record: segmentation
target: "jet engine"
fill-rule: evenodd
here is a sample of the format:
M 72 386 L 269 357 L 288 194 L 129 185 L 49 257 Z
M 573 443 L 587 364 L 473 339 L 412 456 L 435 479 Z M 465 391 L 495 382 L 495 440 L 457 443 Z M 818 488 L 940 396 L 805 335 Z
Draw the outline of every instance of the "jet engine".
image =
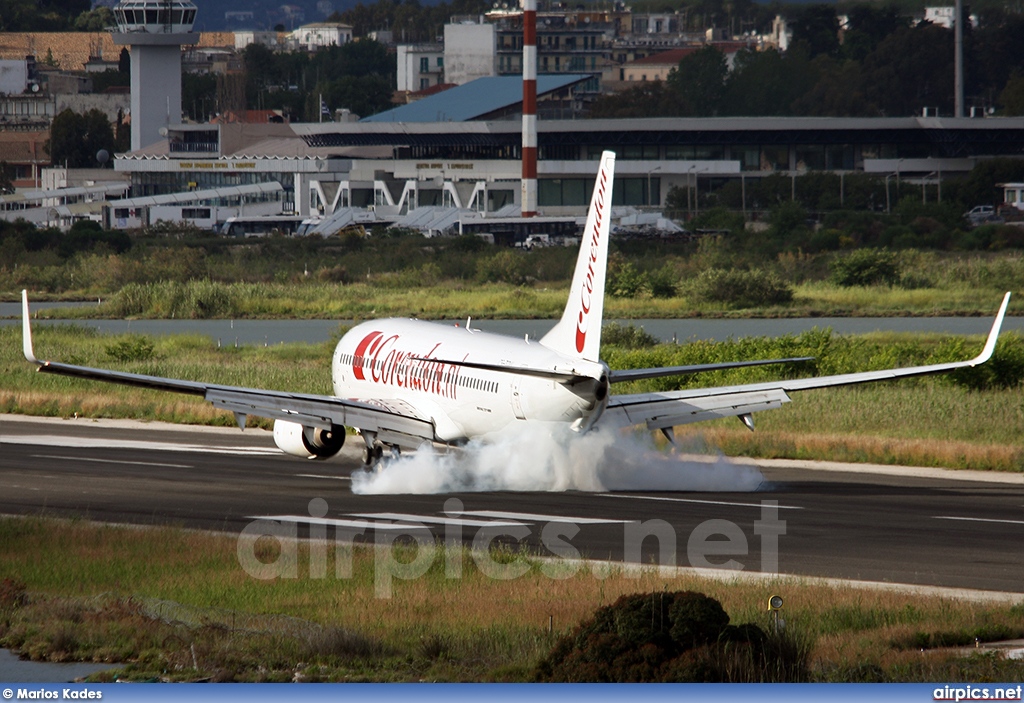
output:
M 333 457 L 340 451 L 344 444 L 346 435 L 344 427 L 333 427 L 329 430 L 301 425 L 297 423 L 281 420 L 274 420 L 274 439 L 277 446 L 286 453 L 291 455 L 310 459 L 323 460 Z

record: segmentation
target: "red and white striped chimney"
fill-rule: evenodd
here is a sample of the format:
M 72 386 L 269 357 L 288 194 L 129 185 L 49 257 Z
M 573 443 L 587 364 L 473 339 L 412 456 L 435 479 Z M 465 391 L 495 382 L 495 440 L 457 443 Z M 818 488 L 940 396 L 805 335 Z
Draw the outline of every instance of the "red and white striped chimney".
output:
M 536 79 L 537 56 L 536 35 L 536 22 L 537 0 L 522 0 L 523 14 L 523 105 L 522 150 L 521 211 L 522 217 L 534 217 L 537 213 L 537 127 L 536 108 L 537 102 Z

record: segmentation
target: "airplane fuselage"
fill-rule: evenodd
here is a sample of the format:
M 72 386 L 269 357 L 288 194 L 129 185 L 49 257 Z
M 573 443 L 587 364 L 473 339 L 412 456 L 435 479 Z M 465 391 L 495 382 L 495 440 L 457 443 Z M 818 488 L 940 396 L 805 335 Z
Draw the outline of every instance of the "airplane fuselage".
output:
M 416 320 L 392 318 L 363 323 L 350 330 L 337 345 L 331 362 L 334 395 L 347 399 L 403 402 L 436 425 L 436 441 L 453 442 L 497 431 L 516 421 L 529 420 L 576 422 L 595 409 L 599 392 L 597 383 L 566 384 L 554 379 L 471 367 L 465 364 L 553 369 L 579 366 L 580 361 L 554 352 L 538 342 L 489 333 L 465 327 Z

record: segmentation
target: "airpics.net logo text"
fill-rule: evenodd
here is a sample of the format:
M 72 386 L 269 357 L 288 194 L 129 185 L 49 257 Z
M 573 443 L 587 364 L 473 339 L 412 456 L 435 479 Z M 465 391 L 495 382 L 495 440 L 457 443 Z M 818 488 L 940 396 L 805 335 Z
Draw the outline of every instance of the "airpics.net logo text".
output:
M 582 529 L 575 522 L 555 521 L 532 525 L 504 521 L 478 527 L 471 539 L 464 534 L 463 503 L 458 497 L 445 500 L 442 534 L 435 535 L 427 525 L 416 521 L 360 523 L 328 519 L 328 503 L 320 497 L 309 502 L 309 518 L 293 517 L 287 519 L 259 518 L 245 526 L 238 538 L 236 553 L 240 566 L 250 577 L 261 580 L 312 578 L 352 579 L 354 571 L 353 546 L 359 537 L 372 550 L 375 597 L 383 599 L 391 598 L 395 580 L 407 581 L 422 577 L 441 558 L 446 579 L 462 578 L 464 544 L 476 568 L 487 577 L 499 580 L 517 579 L 532 571 L 528 560 L 507 559 L 507 552 L 495 548 L 533 544 L 538 537 L 541 551 L 551 557 L 535 560 L 541 573 L 553 579 L 566 579 L 588 568 L 597 579 L 610 576 L 615 566 L 605 561 L 587 561 L 572 541 Z M 731 520 L 711 519 L 700 523 L 684 536 L 686 563 L 678 563 L 679 548 L 683 543 L 675 527 L 662 519 L 622 522 L 622 560 L 624 565 L 650 564 L 651 547 L 655 548 L 658 566 L 672 568 L 679 566 L 740 571 L 750 567 L 768 575 L 779 573 L 779 538 L 786 533 L 786 522 L 779 519 L 779 504 L 773 500 L 763 500 L 752 530 L 760 550 L 754 550 L 744 530 Z M 308 571 L 299 569 L 300 524 L 305 528 L 301 537 L 308 539 Z M 622 569 L 627 576 L 640 577 L 640 569 Z M 329 570 L 332 547 L 334 568 Z M 760 552 L 756 565 L 750 558 Z

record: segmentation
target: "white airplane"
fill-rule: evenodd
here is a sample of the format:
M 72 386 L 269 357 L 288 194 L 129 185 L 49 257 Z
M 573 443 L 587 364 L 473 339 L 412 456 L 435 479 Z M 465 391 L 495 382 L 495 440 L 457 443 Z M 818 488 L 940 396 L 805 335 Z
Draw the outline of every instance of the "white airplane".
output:
M 365 444 L 363 457 L 366 467 L 377 465 L 387 450 L 396 455 L 402 447 L 415 448 L 427 442 L 456 446 L 526 419 L 567 423 L 581 433 L 600 425 L 645 425 L 674 441 L 673 426 L 735 415 L 753 430 L 753 412 L 777 408 L 790 400 L 788 392 L 944 372 L 983 363 L 992 355 L 1011 294 L 1005 295 L 981 354 L 967 361 L 830 376 L 666 392 L 610 395 L 611 383 L 737 367 L 805 361 L 809 358 L 777 359 L 630 370 L 612 370 L 599 358 L 615 154 L 606 151 L 602 156 L 566 308 L 558 324 L 540 340 L 520 339 L 471 329 L 411 319 L 386 319 L 358 324 L 341 339 L 332 358 L 333 396 L 301 394 L 150 376 L 38 360 L 33 353 L 27 292 L 23 291 L 23 344 L 25 357 L 45 372 L 202 396 L 216 406 L 231 411 L 243 430 L 248 414 L 273 419 L 275 444 L 287 454 L 313 459 L 326 459 L 338 454 L 346 439 L 346 426 L 357 430 Z

